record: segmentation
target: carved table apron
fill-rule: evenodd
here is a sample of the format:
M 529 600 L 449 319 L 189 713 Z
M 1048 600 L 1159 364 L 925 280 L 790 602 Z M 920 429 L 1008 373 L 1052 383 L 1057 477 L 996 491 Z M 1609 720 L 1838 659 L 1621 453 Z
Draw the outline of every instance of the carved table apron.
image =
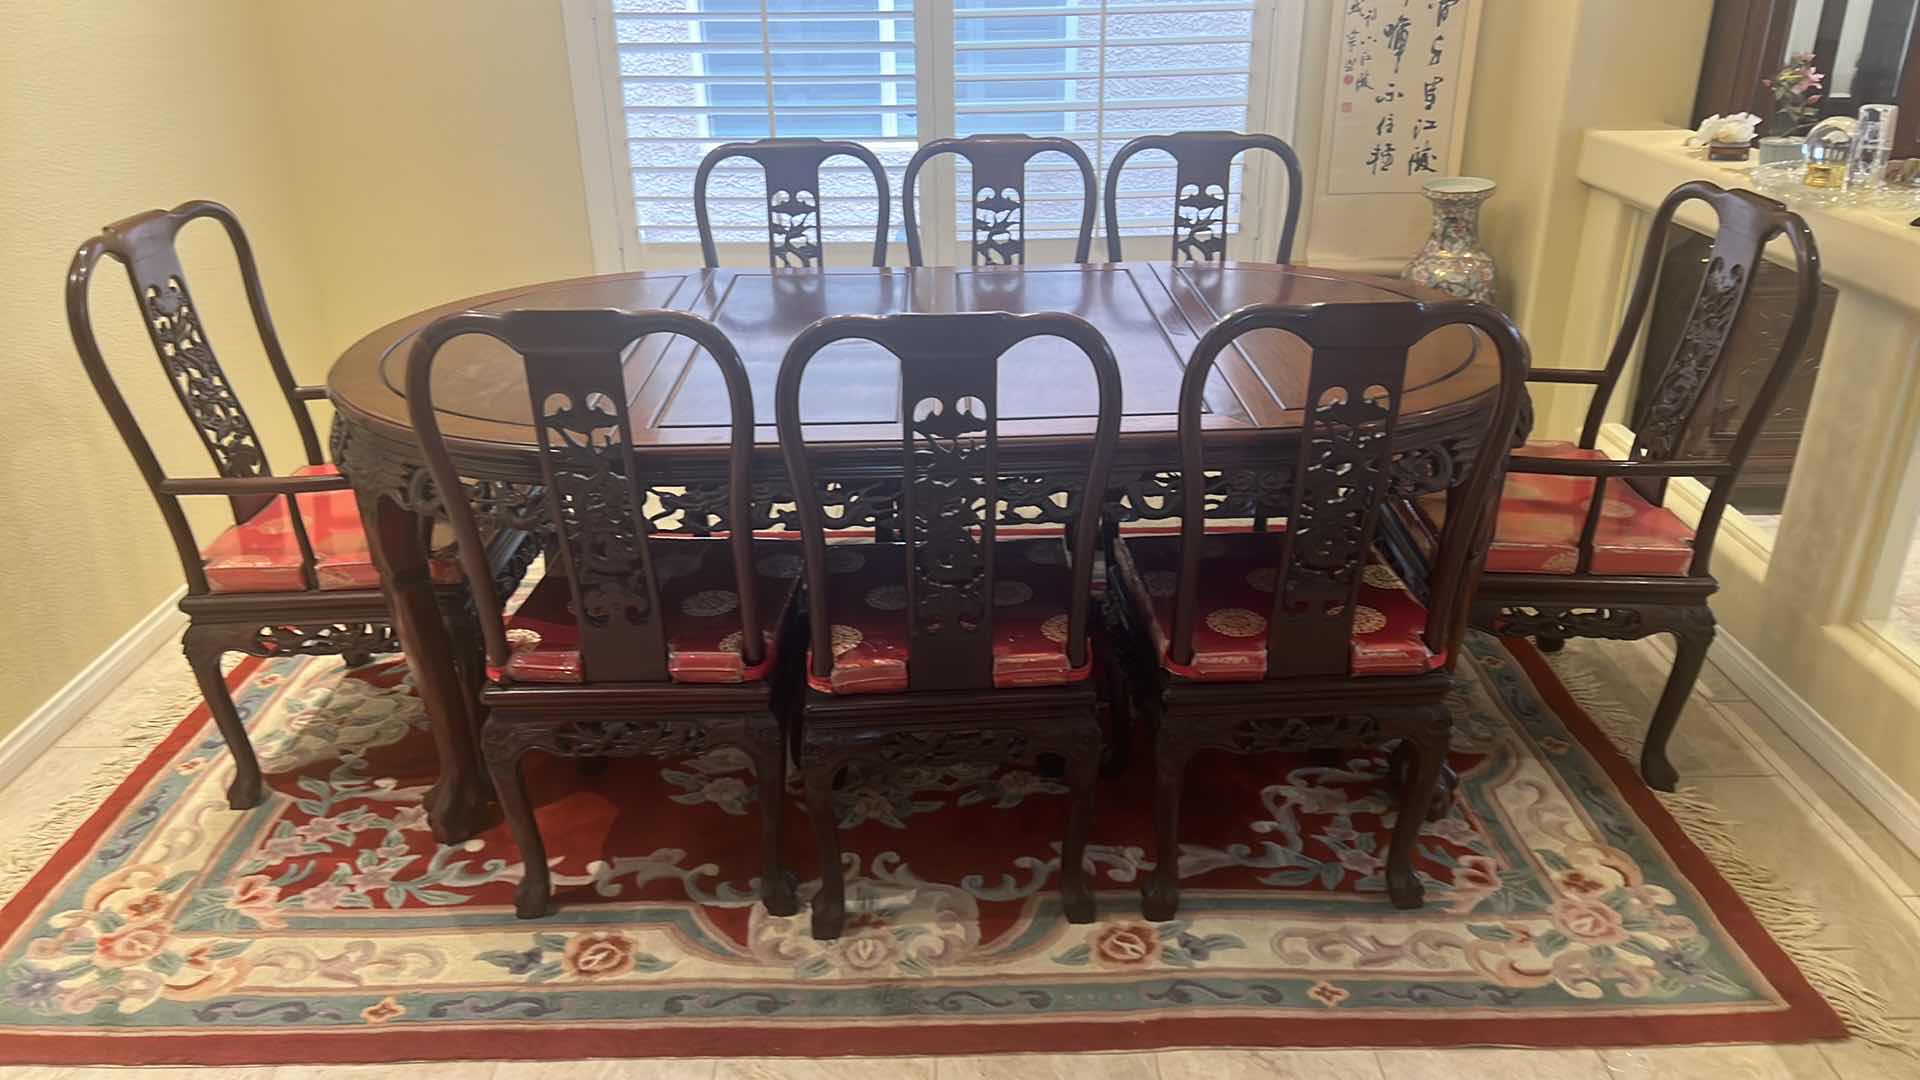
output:
M 1165 518 L 1176 513 L 1176 404 L 1185 356 L 1217 317 L 1251 302 L 1299 304 L 1449 299 L 1403 281 L 1301 267 L 1231 261 L 1223 264 L 1120 263 L 1084 266 L 651 271 L 546 283 L 465 299 L 395 321 L 352 345 L 333 368 L 328 389 L 335 406 L 334 458 L 355 487 L 399 634 L 435 733 L 442 773 L 427 802 L 441 837 L 465 837 L 485 825 L 490 795 L 477 759 L 475 686 L 463 685 L 427 574 L 424 519 L 441 511 L 410 430 L 402 388 L 411 337 L 434 316 L 469 308 L 679 308 L 711 318 L 731 338 L 750 372 L 756 421 L 754 528 L 781 528 L 791 513 L 773 425 L 773 384 L 788 341 L 806 325 L 830 314 L 988 310 L 1073 312 L 1106 336 L 1121 367 L 1125 414 L 1108 507 L 1127 518 Z M 656 528 L 706 531 L 725 527 L 721 489 L 727 462 L 727 399 L 716 368 L 685 339 L 637 343 L 625 365 L 644 482 L 658 499 L 650 515 Z M 1249 518 L 1284 512 L 1309 354 L 1302 342 L 1278 332 L 1257 332 L 1221 357 L 1208 391 L 1209 515 Z M 1065 522 L 1082 495 L 1060 477 L 1083 474 L 1096 388 L 1087 362 L 1062 341 L 1036 338 L 1008 353 L 999 371 L 1001 492 L 1006 523 Z M 875 345 L 851 342 L 824 353 L 810 366 L 801 404 L 834 525 L 888 527 L 900 461 L 898 364 Z M 530 498 L 540 477 L 528 396 L 518 358 L 492 339 L 469 337 L 448 343 L 437 366 L 435 398 L 451 453 L 483 518 L 538 529 L 542 500 Z M 1406 495 L 1452 485 L 1460 455 L 1477 444 L 1471 404 L 1497 380 L 1497 360 L 1477 332 L 1455 325 L 1419 343 L 1409 358 L 1393 486 Z

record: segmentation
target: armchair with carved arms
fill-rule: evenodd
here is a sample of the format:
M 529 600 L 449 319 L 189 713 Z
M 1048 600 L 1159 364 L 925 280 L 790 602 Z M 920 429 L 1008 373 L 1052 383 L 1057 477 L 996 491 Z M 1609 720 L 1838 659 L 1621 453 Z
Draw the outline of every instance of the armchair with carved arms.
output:
M 325 397 L 324 388 L 297 385 L 272 322 L 251 245 L 234 213 L 213 201 L 191 201 L 167 211 L 152 210 L 113 223 L 79 246 L 67 272 L 66 305 L 70 329 L 81 362 L 161 511 L 181 562 L 187 590 L 179 606 L 190 618 L 182 649 L 235 762 L 228 803 L 237 810 L 258 805 L 264 794 L 262 773 L 220 669 L 223 653 L 241 652 L 256 656 L 341 655 L 351 667 L 400 649 L 353 491 L 335 467 L 325 462 L 307 402 Z M 263 441 L 214 351 L 180 261 L 175 241 L 183 227 L 202 218 L 219 223 L 232 245 L 260 341 L 298 432 L 307 463 L 286 476 L 272 473 Z M 103 257 L 126 266 L 137 307 L 165 376 L 213 463 L 214 477 L 169 477 L 114 377 L 94 332 L 89 286 Z M 440 607 L 461 647 L 458 659 L 470 684 L 480 675 L 479 639 L 469 592 L 454 561 L 442 557 L 431 564 Z M 491 576 L 516 583 L 537 551 L 525 533 L 503 530 L 491 536 L 487 557 Z M 201 548 L 181 499 L 195 496 L 226 496 L 235 522 Z
M 1651 719 L 1640 762 L 1643 776 L 1652 786 L 1670 791 L 1679 780 L 1666 749 L 1716 633 L 1709 598 L 1719 586 L 1710 569 L 1715 539 L 1742 468 L 1809 338 L 1820 288 L 1819 258 L 1812 233 L 1798 214 L 1763 196 L 1695 180 L 1673 190 L 1656 211 L 1626 313 L 1604 368 L 1532 370 L 1528 381 L 1595 388 L 1578 442 L 1529 442 L 1510 457 L 1492 545 L 1471 611 L 1473 625 L 1507 635 L 1530 635 L 1549 653 L 1574 636 L 1632 640 L 1668 632 L 1676 641 L 1674 665 Z M 1702 281 L 1672 356 L 1645 358 L 1664 365 L 1629 417 L 1635 438 L 1626 460 L 1612 460 L 1595 447 L 1612 395 L 1633 352 L 1650 305 L 1668 231 L 1679 208 L 1695 200 L 1709 205 L 1719 219 Z M 1797 274 L 1793 315 L 1772 357 L 1753 358 L 1767 373 L 1722 453 L 1700 435 L 1704 410 L 1726 410 L 1730 397 L 1718 391 L 1736 361 L 1727 347 L 1746 304 L 1754 272 L 1771 240 L 1785 237 Z M 1689 477 L 1703 481 L 1707 493 L 1693 525 L 1662 505 L 1669 480 Z M 1444 503 L 1428 498 L 1403 516 L 1417 545 L 1447 516 Z

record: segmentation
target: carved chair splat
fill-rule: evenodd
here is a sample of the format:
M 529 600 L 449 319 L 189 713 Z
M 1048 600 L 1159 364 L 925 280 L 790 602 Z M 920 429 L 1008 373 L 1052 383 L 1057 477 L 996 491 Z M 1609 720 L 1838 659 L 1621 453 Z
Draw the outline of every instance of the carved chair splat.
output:
M 1123 145 L 1109 165 L 1106 178 L 1105 215 L 1109 262 L 1123 259 L 1118 200 L 1123 168 L 1140 151 L 1161 150 L 1175 158 L 1174 208 L 1170 257 L 1173 261 L 1218 262 L 1226 261 L 1232 162 L 1240 153 L 1257 148 L 1277 155 L 1287 176 L 1287 203 L 1276 263 L 1289 263 L 1303 197 L 1302 172 L 1296 152 L 1284 141 L 1270 134 L 1223 131 L 1187 131 L 1163 135 L 1140 136 Z
M 699 166 L 694 179 L 694 208 L 704 262 L 708 268 L 720 265 L 709 214 L 708 189 L 712 171 L 731 158 L 747 158 L 759 163 L 764 172 L 770 267 L 805 269 L 823 266 L 824 248 L 822 214 L 824 198 L 819 172 L 823 162 L 837 156 L 853 157 L 868 168 L 876 185 L 878 210 L 874 231 L 872 266 L 885 266 L 891 195 L 885 171 L 875 154 L 859 142 L 805 138 L 779 138 L 722 144 L 708 153 Z
M 907 164 L 902 186 L 903 212 L 911 266 L 924 266 L 915 199 L 915 182 L 924 165 L 943 154 L 964 158 L 970 165 L 970 248 L 972 265 L 1022 265 L 1026 260 L 1027 171 L 1031 158 L 1044 153 L 1064 154 L 1076 165 L 1082 185 L 1082 214 L 1076 237 L 1074 262 L 1084 264 L 1089 260 L 1098 195 L 1094 166 L 1082 148 L 1069 139 L 1008 134 L 936 139 L 922 146 Z

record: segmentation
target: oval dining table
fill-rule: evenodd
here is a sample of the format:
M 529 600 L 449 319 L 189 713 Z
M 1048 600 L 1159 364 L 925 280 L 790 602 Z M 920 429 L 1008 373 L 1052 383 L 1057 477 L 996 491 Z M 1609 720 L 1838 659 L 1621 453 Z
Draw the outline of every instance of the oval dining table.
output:
M 817 318 L 851 312 L 1066 311 L 1090 321 L 1108 340 L 1121 370 L 1125 417 L 1106 507 L 1124 518 L 1165 518 L 1177 513 L 1177 397 L 1187 354 L 1218 317 L 1250 303 L 1299 304 L 1449 300 L 1441 293 L 1399 280 L 1299 266 L 1243 262 L 1203 264 L 1141 263 L 1005 267 L 660 270 L 555 281 L 458 300 L 396 320 L 350 346 L 332 369 L 328 390 L 336 409 L 332 456 L 354 487 L 401 642 L 435 735 L 440 773 L 425 802 L 438 839 L 458 843 L 488 824 L 491 795 L 478 754 L 476 692 L 480 677 L 474 642 L 454 643 L 434 601 L 427 549 L 428 525 L 441 510 L 411 428 L 403 392 L 410 341 L 433 317 L 460 310 L 675 308 L 709 317 L 732 340 L 750 375 L 756 422 L 754 529 L 781 528 L 791 510 L 773 423 L 773 384 L 789 340 Z M 721 530 L 729 443 L 728 402 L 717 368 L 684 339 L 637 342 L 624 365 L 641 467 L 660 529 Z M 1275 330 L 1246 335 L 1220 360 L 1205 397 L 1210 514 L 1234 517 L 1284 515 L 1309 364 L 1305 344 Z M 498 528 L 540 529 L 544 511 L 531 405 L 520 360 L 495 340 L 474 336 L 448 342 L 436 366 L 434 395 L 449 450 L 482 520 Z M 1084 475 L 1096 393 L 1086 360 L 1063 341 L 1035 338 L 1001 362 L 999 447 L 1005 522 L 1064 522 L 1083 494 L 1059 476 Z M 887 526 L 889 472 L 897 474 L 902 437 L 897 362 L 870 343 L 847 343 L 811 364 L 801 403 L 826 500 L 845 526 Z M 1411 351 L 1396 439 L 1393 491 L 1410 495 L 1451 487 L 1456 465 L 1477 447 L 1476 400 L 1498 383 L 1498 360 L 1478 331 L 1452 325 Z

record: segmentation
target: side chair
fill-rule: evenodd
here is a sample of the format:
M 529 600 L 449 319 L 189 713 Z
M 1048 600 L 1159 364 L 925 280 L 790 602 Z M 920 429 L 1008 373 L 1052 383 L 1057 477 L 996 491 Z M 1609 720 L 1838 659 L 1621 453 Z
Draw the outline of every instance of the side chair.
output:
M 903 215 L 911 266 L 925 265 L 915 202 L 916 179 L 924 166 L 937 157 L 951 155 L 965 159 L 970 165 L 970 248 L 972 265 L 1023 265 L 1026 260 L 1027 213 L 1031 205 L 1028 193 L 1028 166 L 1032 158 L 1043 153 L 1058 153 L 1070 159 L 1078 171 L 1081 189 L 1081 214 L 1076 239 L 1074 262 L 1084 264 L 1089 260 L 1098 195 L 1094 165 L 1080 146 L 1068 139 L 1011 134 L 936 139 L 922 146 L 909 161 L 902 182 Z M 1062 197 L 1048 195 L 1041 198 L 1056 202 Z
M 1153 736 L 1156 863 L 1143 890 L 1143 911 L 1150 920 L 1171 919 L 1181 896 L 1179 821 L 1191 758 L 1203 748 L 1248 753 L 1279 749 L 1324 749 L 1400 740 L 1393 759 L 1403 778 L 1383 886 L 1395 907 L 1418 907 L 1424 895 L 1413 861 L 1418 834 L 1438 791 L 1452 723 L 1445 704 L 1499 472 L 1519 411 L 1527 353 L 1521 337 L 1504 315 L 1479 304 L 1382 303 L 1244 307 L 1222 318 L 1201 338 L 1186 367 L 1178 403 L 1182 515 L 1178 536 L 1113 535 L 1111 589 L 1127 649 L 1114 678 L 1130 677 Z M 1269 531 L 1206 532 L 1204 388 L 1219 354 L 1247 332 L 1285 330 L 1309 345 L 1312 357 L 1284 523 Z M 1408 351 L 1427 334 L 1456 323 L 1485 333 L 1497 353 L 1500 381 L 1472 404 L 1487 432 L 1477 446 L 1499 448 L 1464 460 L 1446 496 L 1453 513 L 1427 569 L 1423 603 L 1375 547 L 1379 524 L 1397 488 L 1411 481 L 1395 469 Z
M 719 744 L 746 751 L 757 773 L 762 855 L 759 890 L 768 912 L 785 916 L 797 910 L 793 881 L 784 868 L 780 834 L 787 765 L 780 715 L 788 705 L 781 678 L 782 629 L 798 584 L 794 576 L 774 571 L 791 544 L 756 540 L 746 528 L 721 537 L 671 537 L 652 531 L 646 517 L 645 461 L 634 449 L 621 359 L 636 340 L 650 334 L 686 336 L 719 365 L 729 396 L 731 423 L 728 523 L 749 522 L 754 421 L 748 373 L 728 338 L 709 322 L 682 311 L 521 310 L 444 315 L 422 331 L 411 349 L 407 386 L 408 409 L 427 464 L 441 490 L 460 490 L 434 408 L 431 375 L 443 344 L 466 333 L 490 336 L 521 355 L 541 457 L 543 489 L 553 524 L 548 572 L 511 615 L 486 580 L 475 585 L 486 659 L 481 748 L 526 871 L 515 897 L 518 916 L 537 919 L 552 910 L 551 881 L 545 847 L 520 762 L 529 750 L 588 760 L 622 756 L 693 756 Z M 462 566 L 477 575 L 486 551 L 471 501 L 455 499 L 447 504 Z
M 1070 313 L 841 315 L 816 322 L 791 342 L 777 378 L 776 419 L 802 531 L 809 637 L 798 756 L 823 879 L 812 901 L 812 933 L 819 939 L 839 938 L 845 922 L 845 887 L 834 795 L 835 778 L 856 761 L 903 766 L 1021 763 L 1049 754 L 1065 760 L 1070 816 L 1059 866 L 1063 906 L 1071 922 L 1091 922 L 1095 908 L 1085 860 L 1101 741 L 1090 638 L 1089 602 L 1102 499 L 1122 417 L 1120 376 L 1110 348 L 1095 328 Z M 848 340 L 870 341 L 898 357 L 900 369 L 900 497 L 889 541 L 828 545 L 828 525 L 800 415 L 801 388 L 808 364 L 821 349 Z M 1057 338 L 1087 356 L 1098 390 L 1097 430 L 1085 445 L 1084 496 L 1061 534 L 1001 538 L 998 529 L 998 368 L 1008 350 L 1039 336 Z
M 1140 136 L 1123 145 L 1108 166 L 1104 202 L 1109 262 L 1123 259 L 1119 202 L 1123 171 L 1129 160 L 1142 151 L 1161 150 L 1174 158 L 1176 169 L 1170 258 L 1174 261 L 1219 262 L 1226 260 L 1232 161 L 1243 152 L 1256 149 L 1267 151 L 1277 156 L 1287 176 L 1287 203 L 1276 263 L 1290 262 L 1303 196 L 1302 170 L 1296 153 L 1288 143 L 1271 134 L 1222 131 L 1185 131 L 1163 135 Z

